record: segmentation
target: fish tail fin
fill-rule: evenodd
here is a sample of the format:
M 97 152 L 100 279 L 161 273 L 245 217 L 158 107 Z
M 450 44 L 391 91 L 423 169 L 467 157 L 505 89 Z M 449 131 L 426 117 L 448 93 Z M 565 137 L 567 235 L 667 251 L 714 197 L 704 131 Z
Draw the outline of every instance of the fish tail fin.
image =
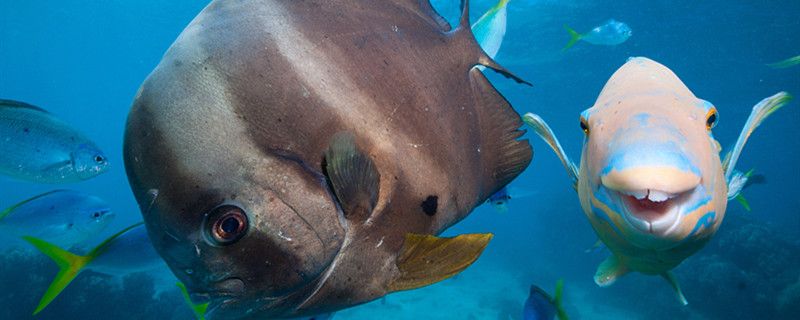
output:
M 495 61 L 482 49 L 472 30 L 469 20 L 469 0 L 461 0 L 462 13 L 460 18 L 458 27 L 449 33 L 452 40 L 464 44 L 464 42 L 471 43 L 464 46 L 471 48 L 476 48 L 476 50 L 465 53 L 467 54 L 476 59 L 476 60 L 473 66 L 483 66 L 491 69 L 498 73 L 519 83 L 530 85 L 532 84 L 515 75 Z
M 568 317 L 565 311 L 564 311 L 562 303 L 563 299 L 563 289 L 564 283 L 563 279 L 559 279 L 556 284 L 555 292 L 554 296 L 553 303 L 556 309 L 557 315 L 558 320 L 568 320 Z
M 93 258 L 93 256 L 83 256 L 77 255 L 60 248 L 55 245 L 40 239 L 24 235 L 23 239 L 31 244 L 44 254 L 51 258 L 58 266 L 60 270 L 39 302 L 38 306 L 33 313 L 34 316 L 39 313 L 57 297 L 66 287 L 84 268 Z
M 209 303 L 197 304 L 191 300 L 186 287 L 183 283 L 177 282 L 176 284 L 179 288 L 185 300 L 192 310 L 197 320 L 205 320 L 204 316 Z
M 564 48 L 563 47 L 562 52 L 567 50 L 573 46 L 581 39 L 582 35 L 570 27 L 566 25 L 564 25 L 564 26 L 566 30 L 569 34 L 571 38 Z

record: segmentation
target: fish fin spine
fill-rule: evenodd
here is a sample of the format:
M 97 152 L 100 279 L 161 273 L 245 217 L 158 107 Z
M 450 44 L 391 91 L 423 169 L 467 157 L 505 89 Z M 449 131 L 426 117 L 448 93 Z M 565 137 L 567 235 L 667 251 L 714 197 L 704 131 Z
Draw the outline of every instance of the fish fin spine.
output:
M 493 236 L 492 234 L 465 234 L 450 238 L 442 238 L 430 235 L 412 234 L 408 233 L 405 237 L 402 249 L 397 257 L 396 264 L 400 274 L 388 286 L 388 291 L 397 291 L 414 289 L 432 284 L 446 279 L 464 270 L 479 257 Z
M 32 315 L 38 314 L 58 296 L 75 277 L 83 271 L 85 267 L 94 257 L 92 256 L 83 256 L 77 255 L 60 248 L 55 245 L 40 239 L 24 235 L 23 239 L 31 244 L 44 254 L 52 259 L 59 266 L 59 271 L 41 299 Z
M 579 41 L 581 40 L 582 36 L 582 35 L 570 27 L 566 25 L 564 25 L 564 26 L 566 30 L 569 34 L 571 38 L 564 48 L 562 48 L 562 52 L 567 50 L 573 46 Z
M 682 292 L 681 288 L 677 279 L 671 271 L 668 271 L 660 275 L 670 284 L 674 291 L 678 299 L 683 306 L 688 305 L 688 302 Z
M 499 191 L 525 170 L 530 163 L 534 152 L 527 139 L 520 139 L 524 133 L 520 128 L 523 124 L 518 113 L 511 106 L 505 98 L 497 91 L 480 71 L 473 68 L 470 72 L 473 94 L 475 98 L 481 139 L 479 154 L 483 163 L 481 194 L 478 199 L 479 203 Z
M 341 132 L 334 135 L 325 156 L 325 171 L 334 192 L 347 218 L 351 219 L 357 217 L 362 220 L 366 220 L 378 202 L 380 175 L 371 158 L 360 151 L 356 145 L 355 138 L 351 133 Z

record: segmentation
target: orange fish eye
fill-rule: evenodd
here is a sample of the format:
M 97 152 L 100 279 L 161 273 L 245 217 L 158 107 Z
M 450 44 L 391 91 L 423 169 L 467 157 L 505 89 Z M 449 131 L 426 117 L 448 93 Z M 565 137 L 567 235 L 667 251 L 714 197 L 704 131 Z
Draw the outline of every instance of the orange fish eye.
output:
M 580 126 L 584 133 L 588 135 L 590 131 L 589 128 L 587 120 L 582 116 L 580 118 Z
M 716 108 L 711 108 L 708 112 L 706 116 L 706 126 L 707 130 L 710 130 L 715 127 L 716 124 L 718 119 L 717 112 Z

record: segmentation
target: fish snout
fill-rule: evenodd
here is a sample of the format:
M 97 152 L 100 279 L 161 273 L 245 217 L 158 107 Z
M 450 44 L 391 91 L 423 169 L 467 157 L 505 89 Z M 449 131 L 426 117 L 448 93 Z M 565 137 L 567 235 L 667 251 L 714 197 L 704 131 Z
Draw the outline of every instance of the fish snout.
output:
M 651 196 L 659 200 L 661 197 L 683 193 L 692 190 L 700 184 L 702 177 L 692 171 L 683 170 L 672 166 L 660 166 L 642 166 L 618 170 L 613 170 L 601 176 L 601 182 L 603 186 L 612 190 L 631 193 L 639 198 L 648 194 L 640 194 L 649 190 L 654 192 Z

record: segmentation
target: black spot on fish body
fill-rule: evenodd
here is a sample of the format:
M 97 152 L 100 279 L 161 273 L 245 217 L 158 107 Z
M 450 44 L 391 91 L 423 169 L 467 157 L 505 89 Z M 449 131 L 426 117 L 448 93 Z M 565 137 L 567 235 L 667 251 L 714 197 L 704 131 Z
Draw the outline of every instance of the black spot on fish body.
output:
M 438 196 L 433 195 L 429 195 L 421 204 L 421 207 L 424 213 L 429 216 L 432 216 L 436 214 L 438 207 Z
M 23 128 L 23 132 L 27 134 L 28 133 L 30 132 L 30 129 L 28 128 Z

